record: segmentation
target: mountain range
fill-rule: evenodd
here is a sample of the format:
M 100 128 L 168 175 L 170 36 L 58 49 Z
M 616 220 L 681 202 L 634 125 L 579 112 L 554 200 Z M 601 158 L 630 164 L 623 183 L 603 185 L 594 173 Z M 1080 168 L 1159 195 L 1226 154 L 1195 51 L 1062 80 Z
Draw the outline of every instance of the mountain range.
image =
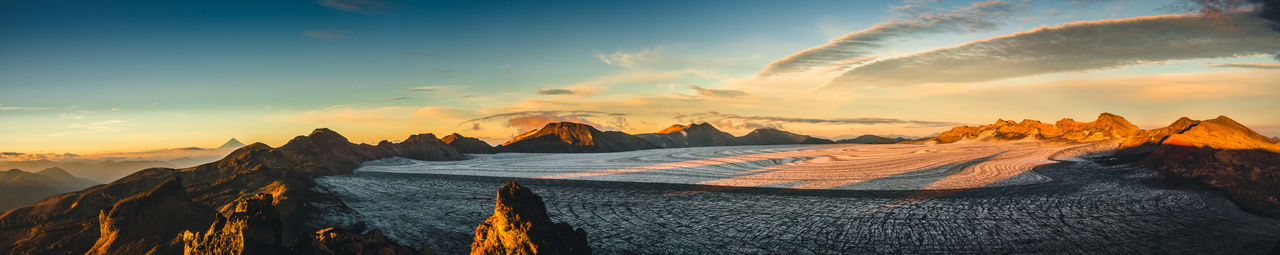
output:
M 52 167 L 35 172 L 29 172 L 18 169 L 11 169 L 0 173 L 0 211 L 7 210 L 27 205 L 52 195 L 79 190 L 98 184 L 97 182 L 73 176 L 65 170 L 57 167 Z
M 1139 165 L 1156 170 L 1166 177 L 1199 183 L 1225 191 L 1229 197 L 1248 210 L 1275 217 L 1280 216 L 1280 144 L 1275 140 L 1266 137 L 1225 116 L 1207 120 L 1195 120 L 1183 117 L 1164 127 L 1147 130 L 1140 129 L 1122 117 L 1108 113 L 1103 113 L 1093 122 L 1077 122 L 1071 119 L 1062 119 L 1052 125 L 1033 120 L 1014 121 L 1000 120 L 990 125 L 956 127 L 928 141 L 940 143 L 975 141 L 1025 141 L 1029 140 L 1059 142 L 1097 142 L 1110 145 L 1098 155 L 1103 158 L 1102 162 Z

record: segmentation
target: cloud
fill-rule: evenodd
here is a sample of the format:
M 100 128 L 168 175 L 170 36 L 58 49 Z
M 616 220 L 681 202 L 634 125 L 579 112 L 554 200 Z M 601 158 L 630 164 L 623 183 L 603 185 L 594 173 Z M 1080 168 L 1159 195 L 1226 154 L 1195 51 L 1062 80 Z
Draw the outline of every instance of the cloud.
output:
M 40 160 L 49 160 L 68 159 L 81 157 L 80 155 L 71 153 L 33 153 L 11 152 L 0 152 L 0 161 L 17 161 Z
M 866 29 L 849 33 L 834 39 L 825 44 L 798 52 L 771 63 L 758 73 L 758 76 L 765 77 L 782 74 L 803 72 L 819 68 L 826 68 L 832 64 L 849 65 L 843 61 L 873 56 L 872 50 L 879 49 L 890 40 L 926 33 L 983 31 L 997 29 L 1003 20 L 1009 18 L 1015 10 L 1025 7 L 1021 4 L 1012 4 L 1000 1 L 985 1 L 961 8 L 947 10 L 935 9 L 913 4 L 895 7 L 891 10 L 900 16 L 892 21 L 880 23 Z
M 343 38 L 349 36 L 349 32 L 345 30 L 324 30 L 320 31 L 309 31 L 304 33 L 305 35 L 316 38 L 329 39 Z
M 412 97 L 396 97 L 389 100 L 394 101 L 399 101 L 412 99 Z
M 1258 69 L 1280 69 L 1280 64 L 1274 63 L 1219 63 L 1211 62 L 1205 64 L 1211 67 L 1232 68 Z
M 462 89 L 467 87 L 466 86 L 450 85 L 437 85 L 435 86 L 424 86 L 409 88 L 406 90 L 421 92 L 434 92 L 453 91 Z
M 324 6 L 340 10 L 365 14 L 387 14 L 393 12 L 398 5 L 397 3 L 386 0 L 318 0 L 319 3 Z
M 770 116 L 748 116 L 713 112 L 676 115 L 672 118 L 684 122 L 708 122 L 714 125 L 735 129 L 745 129 L 768 128 L 782 129 L 785 124 L 814 124 L 837 125 L 905 125 L 909 127 L 945 127 L 963 125 L 960 123 L 952 122 L 909 120 L 886 118 L 832 118 L 828 119 Z
M 744 91 L 738 90 L 730 90 L 726 89 L 722 90 L 714 89 L 708 89 L 704 88 L 694 85 L 690 85 L 689 88 L 693 89 L 700 95 L 706 96 L 721 97 L 741 97 L 746 96 L 751 94 Z
M 38 107 L 34 107 L 12 106 L 6 106 L 2 104 L 0 104 L 0 111 L 24 110 L 47 110 L 51 108 Z
M 464 124 L 471 124 L 491 122 L 495 122 L 502 123 L 504 126 L 516 129 L 518 133 L 522 133 L 542 127 L 549 123 L 562 122 L 572 122 L 586 124 L 604 130 L 622 130 L 628 128 L 628 123 L 625 117 L 628 114 L 596 111 L 518 111 L 491 115 L 465 121 Z M 607 120 L 603 124 L 597 121 L 593 121 L 592 118 L 602 118 Z
M 565 89 L 557 89 L 551 88 L 553 89 L 547 89 L 537 90 L 535 93 L 542 95 L 570 95 L 575 94 L 575 92 L 571 90 Z
M 978 82 L 1053 73 L 1097 70 L 1183 59 L 1242 57 L 1280 52 L 1280 33 L 1272 32 L 1264 25 L 1265 21 L 1251 17 L 1236 15 L 1211 20 L 1199 15 L 1161 15 L 1121 19 L 1077 22 L 1051 27 L 1045 27 L 1018 33 L 876 62 L 852 69 L 829 82 L 825 87 L 884 87 L 943 82 Z
M 107 132 L 115 132 L 132 130 L 132 127 L 136 127 L 138 125 L 131 124 L 127 121 L 123 120 L 109 120 L 105 121 L 86 123 L 71 123 L 65 127 L 73 131 L 55 133 L 51 136 L 64 136 L 88 134 Z

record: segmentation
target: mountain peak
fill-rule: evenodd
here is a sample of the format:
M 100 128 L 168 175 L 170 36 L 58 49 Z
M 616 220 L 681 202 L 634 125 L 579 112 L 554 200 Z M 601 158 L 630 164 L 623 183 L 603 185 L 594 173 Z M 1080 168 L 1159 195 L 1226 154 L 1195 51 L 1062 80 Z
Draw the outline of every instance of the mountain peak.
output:
M 683 130 L 689 127 L 689 126 L 682 125 L 678 124 L 673 124 L 673 125 L 662 130 L 657 132 L 657 133 L 662 134 L 666 134 L 678 132 Z
M 245 144 L 241 143 L 241 142 L 234 138 L 232 138 L 220 146 L 215 149 L 234 149 L 245 146 Z
M 39 174 L 57 178 L 60 179 L 74 179 L 77 178 L 65 170 L 61 168 L 57 167 L 50 167 L 37 172 L 35 173 Z

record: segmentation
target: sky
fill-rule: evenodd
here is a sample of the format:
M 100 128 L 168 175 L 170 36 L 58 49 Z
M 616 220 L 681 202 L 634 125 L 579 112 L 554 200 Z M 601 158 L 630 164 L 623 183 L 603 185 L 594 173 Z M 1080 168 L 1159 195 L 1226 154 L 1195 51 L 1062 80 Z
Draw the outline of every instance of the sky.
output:
M 1201 120 L 1226 115 L 1268 136 L 1280 136 L 1280 60 L 1280 34 L 1271 22 L 1256 17 L 1248 5 L 1213 14 L 1180 1 L 926 1 L 592 1 L 570 2 L 324 0 L 316 1 L 3 1 L 0 9 L 0 150 L 11 155 L 81 155 L 191 147 L 215 147 L 230 138 L 278 146 L 319 126 L 330 128 L 359 143 L 402 139 L 416 133 L 461 134 L 496 143 L 553 121 L 584 122 L 605 130 L 650 134 L 676 123 L 707 122 L 738 136 L 766 126 L 831 139 L 865 134 L 927 136 L 960 125 L 982 125 L 999 119 L 1092 120 L 1101 112 L 1116 113 L 1145 128 L 1161 127 L 1183 116 Z

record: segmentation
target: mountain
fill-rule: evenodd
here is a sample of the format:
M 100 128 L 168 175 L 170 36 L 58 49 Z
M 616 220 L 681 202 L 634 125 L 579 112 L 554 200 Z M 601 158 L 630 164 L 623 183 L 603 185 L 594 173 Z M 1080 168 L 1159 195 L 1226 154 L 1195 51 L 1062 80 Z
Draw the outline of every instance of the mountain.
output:
M 456 133 L 444 137 L 441 140 L 456 150 L 461 153 L 474 154 L 490 154 L 498 152 L 494 148 L 486 142 L 476 138 L 466 137 Z
M 611 152 L 628 151 L 659 148 L 648 141 L 636 136 L 616 131 L 600 131 L 590 125 L 568 122 L 560 122 L 558 123 L 550 123 L 539 129 L 526 132 L 499 146 L 495 149 L 504 152 L 564 153 L 599 152 Z
M 580 228 L 576 229 L 566 223 L 553 223 L 540 196 L 514 182 L 507 182 L 498 192 L 493 214 L 477 227 L 470 254 L 484 255 L 493 254 L 591 254 L 591 249 L 588 244 L 586 232 Z
M 1225 116 L 1207 120 L 1195 120 L 1183 117 L 1165 127 L 1147 130 L 1140 129 L 1119 116 L 1103 112 L 1096 121 L 1080 123 L 1066 118 L 1050 126 L 1030 119 L 1017 123 L 1000 119 L 994 124 L 975 127 L 956 127 L 929 141 L 937 142 L 1034 140 L 1056 142 L 1104 142 L 1114 147 L 1099 154 L 1104 156 L 1101 162 L 1111 164 L 1127 163 L 1152 169 L 1174 181 L 1189 181 L 1199 183 L 1225 191 L 1231 199 L 1246 210 L 1273 217 L 1280 217 L 1280 144 Z
M 99 182 L 110 182 L 141 169 L 156 167 L 162 167 L 171 168 L 176 166 L 172 163 L 164 161 L 144 160 L 130 160 L 126 161 L 104 160 L 73 160 L 61 161 L 39 160 L 32 160 L 28 161 L 8 161 L 0 162 L 0 169 L 43 169 L 57 167 L 75 175 L 81 177 Z
M 898 143 L 914 141 L 918 141 L 918 139 L 911 139 L 900 137 L 890 138 L 881 136 L 873 135 L 863 135 L 855 138 L 849 139 L 844 139 L 836 141 L 835 143 L 842 144 L 894 144 Z
M 337 133 L 327 129 L 317 129 L 308 135 L 296 137 L 280 147 L 273 148 L 261 143 L 254 143 L 235 150 L 221 160 L 185 169 L 161 168 L 145 169 L 105 185 L 99 185 L 78 191 L 56 195 L 27 206 L 0 213 L 0 249 L 10 254 L 80 254 L 97 251 L 133 253 L 140 250 L 128 247 L 154 247 L 158 249 L 170 249 L 179 236 L 168 234 L 176 232 L 206 233 L 211 229 L 230 230 L 246 227 L 215 220 L 238 212 L 254 214 L 245 210 L 237 201 L 266 197 L 280 221 L 280 243 L 287 249 L 300 249 L 294 243 L 310 243 L 307 238 L 314 238 L 316 231 L 329 227 L 351 227 L 347 226 L 314 226 L 307 223 L 316 213 L 336 208 L 317 208 L 317 203 L 336 200 L 325 192 L 316 190 L 312 179 L 320 176 L 348 174 L 365 161 L 382 158 L 399 157 L 421 160 L 460 160 L 466 158 L 431 134 L 414 135 L 399 143 L 381 142 L 377 145 L 353 144 Z M 201 219 L 200 206 L 220 213 L 208 219 L 209 225 L 189 222 L 181 219 Z M 250 238 L 227 238 L 224 244 L 242 249 Z M 164 226 L 138 226 L 169 221 L 172 216 L 181 222 Z M 189 240 L 183 236 L 184 246 L 198 244 L 194 236 Z M 155 213 L 142 212 L 135 208 L 178 208 L 174 209 L 146 209 Z M 181 186 L 186 196 L 178 196 L 174 186 Z M 252 232 L 254 226 L 246 236 L 262 237 Z M 163 238 L 136 238 L 149 236 Z M 187 201 L 199 207 L 192 207 Z
M 215 149 L 220 150 L 227 150 L 239 148 L 244 146 L 246 145 L 234 138 L 231 138 L 231 139 Z
M 746 145 L 771 145 L 794 144 L 833 144 L 831 140 L 802 135 L 776 129 L 768 128 L 757 129 L 748 134 L 738 138 L 739 143 Z
M 940 143 L 949 143 L 966 140 L 1003 141 L 1027 139 L 1034 139 L 1050 141 L 1077 142 L 1083 142 L 1109 140 L 1122 140 L 1137 134 L 1141 130 L 1122 117 L 1108 113 L 1101 113 L 1097 119 L 1091 122 L 1077 122 L 1069 118 L 1065 118 L 1051 125 L 1034 120 L 1024 120 L 1020 122 L 1005 120 L 999 120 L 992 124 L 975 127 L 967 126 L 955 127 L 931 139 Z
M 688 126 L 676 124 L 671 126 L 656 133 L 642 134 L 636 135 L 660 147 L 667 148 L 697 147 L 712 146 L 723 146 L 740 145 L 738 139 L 731 134 L 722 131 L 705 122 L 700 124 L 692 123 Z
M 95 182 L 73 176 L 62 169 L 54 167 L 45 169 L 34 173 L 13 169 L 0 173 L 0 211 L 7 210 L 27 205 L 53 195 L 82 189 L 99 184 Z

